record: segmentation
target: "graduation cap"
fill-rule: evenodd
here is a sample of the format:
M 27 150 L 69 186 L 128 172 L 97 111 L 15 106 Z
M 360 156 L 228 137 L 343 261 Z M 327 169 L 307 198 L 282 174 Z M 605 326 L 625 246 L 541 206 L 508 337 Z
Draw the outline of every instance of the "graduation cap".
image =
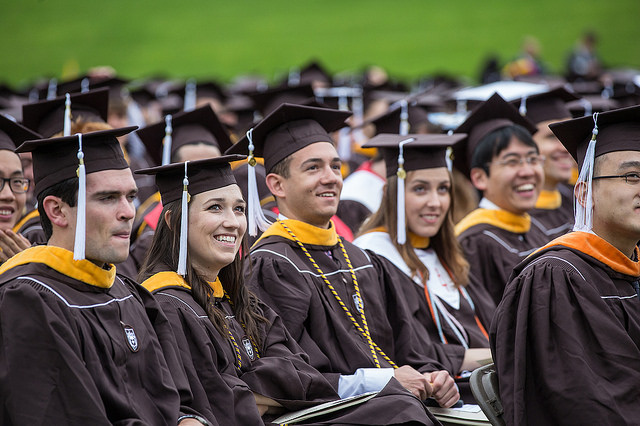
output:
M 209 104 L 191 111 L 167 116 L 165 120 L 140 129 L 136 132 L 145 145 L 149 154 L 155 163 L 159 165 L 169 164 L 171 158 L 177 150 L 186 145 L 200 143 L 218 147 L 222 153 L 233 145 L 226 131 Z
M 48 100 L 23 105 L 22 110 L 23 125 L 45 137 L 50 137 L 64 130 L 65 127 L 67 95 Z M 108 112 L 109 90 L 104 88 L 84 93 L 72 94 L 68 97 L 70 101 L 70 115 L 69 119 L 75 122 L 79 120 L 86 122 L 107 122 Z
M 589 232 L 592 228 L 592 185 L 594 162 L 596 157 L 612 152 L 621 151 L 640 151 L 640 106 L 634 106 L 610 111 L 561 122 L 550 124 L 549 127 L 581 167 L 578 182 L 587 182 L 586 204 L 574 203 L 575 221 L 574 230 Z
M 256 107 L 264 116 L 268 115 L 284 103 L 301 105 L 315 98 L 314 90 L 310 84 L 295 86 L 283 86 L 261 91 L 255 92 L 248 95 L 254 102 Z
M 168 91 L 169 95 L 173 94 L 179 96 L 183 103 L 182 110 L 189 111 L 195 109 L 198 98 L 213 98 L 223 103 L 228 97 L 226 91 L 217 83 L 213 81 L 200 82 L 190 79 L 186 83 L 177 85 L 172 88 Z
M 512 101 L 512 105 L 517 108 L 519 112 L 533 123 L 539 123 L 552 120 L 560 120 L 573 117 L 566 105 L 567 102 L 578 100 L 580 98 L 563 87 L 559 87 L 549 91 L 529 96 L 524 96 L 518 100 Z
M 382 151 L 386 166 L 386 174 L 387 178 L 398 175 L 397 204 L 398 217 L 397 224 L 397 244 L 405 244 L 406 238 L 404 186 L 407 172 L 412 171 L 432 168 L 447 167 L 451 172 L 451 147 L 466 138 L 467 134 L 439 135 L 411 134 L 404 135 L 392 134 L 378 134 L 362 146 L 366 148 L 377 148 Z
M 315 60 L 310 62 L 299 70 L 299 80 L 298 84 L 303 85 L 307 84 L 311 84 L 314 82 L 320 82 L 322 83 L 331 84 L 332 78 L 330 74 L 318 61 Z
M 242 155 L 228 155 L 209 159 L 170 164 L 152 168 L 142 169 L 135 172 L 137 174 L 155 175 L 157 185 L 164 205 L 181 199 L 182 207 L 178 269 L 176 273 L 186 276 L 187 239 L 188 233 L 188 204 L 190 196 L 237 183 L 229 163 L 246 158 Z
M 586 95 L 577 100 L 569 102 L 567 105 L 572 117 L 577 118 L 577 117 L 590 116 L 596 112 L 603 112 L 618 109 L 620 106 L 617 100 L 608 98 L 604 98 L 600 95 Z
M 429 122 L 427 112 L 421 107 L 410 105 L 405 101 L 400 101 L 401 104 L 380 116 L 371 120 L 376 127 L 376 134 L 386 133 L 401 134 L 407 134 L 410 132 L 416 133 L 420 126 Z
M 0 149 L 15 151 L 16 147 L 25 141 L 37 139 L 41 139 L 40 135 L 4 116 L 5 115 L 0 114 Z
M 313 143 L 320 142 L 333 142 L 329 133 L 344 127 L 346 119 L 351 116 L 351 112 L 339 111 L 333 109 L 296 105 L 286 103 L 281 105 L 274 111 L 266 117 L 225 153 L 248 154 L 250 144 L 254 145 L 253 155 L 257 157 L 263 157 L 266 170 L 269 174 L 275 165 L 288 156 Z
M 107 88 L 114 94 L 120 94 L 121 89 L 127 84 L 129 83 L 129 80 L 118 77 L 98 76 L 93 76 L 88 74 L 71 80 L 57 84 L 57 94 L 61 95 L 67 93 L 84 93 L 101 88 Z
M 36 196 L 46 189 L 56 184 L 71 178 L 79 177 L 76 232 L 74 248 L 74 260 L 80 260 L 85 258 L 86 201 L 86 174 L 107 170 L 121 170 L 129 167 L 125 159 L 117 137 L 125 135 L 136 129 L 136 126 L 100 131 L 70 136 L 26 141 L 17 148 L 15 152 L 32 152 L 32 157 Z
M 275 165 L 287 157 L 311 144 L 319 142 L 333 142 L 329 133 L 345 126 L 344 122 L 352 113 L 330 109 L 295 105 L 285 103 L 272 112 L 253 128 L 249 130 L 245 136 L 224 153 L 249 155 L 249 165 L 255 166 L 255 157 L 263 157 L 266 173 L 270 173 Z M 248 175 L 249 211 L 248 215 L 250 236 L 256 236 L 258 227 L 267 229 L 268 223 L 261 210 L 255 175 L 255 167 L 250 167 Z
M 520 114 L 517 109 L 502 98 L 497 92 L 486 101 L 478 105 L 462 124 L 453 133 L 467 133 L 466 143 L 457 144 L 454 148 L 454 166 L 464 174 L 469 176 L 473 154 L 478 145 L 483 138 L 492 132 L 501 128 L 513 125 L 520 125 L 533 134 L 537 131 L 536 126 Z

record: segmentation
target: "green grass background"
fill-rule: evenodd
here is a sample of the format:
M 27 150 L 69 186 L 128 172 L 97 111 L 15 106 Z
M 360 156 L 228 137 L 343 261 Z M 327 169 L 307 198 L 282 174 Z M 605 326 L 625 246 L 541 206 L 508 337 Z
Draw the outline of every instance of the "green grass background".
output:
M 491 53 L 496 53 L 504 62 L 518 54 L 524 35 L 533 35 L 541 42 L 543 60 L 555 71 L 562 71 L 567 54 L 585 28 L 595 29 L 601 38 L 597 50 L 608 65 L 640 68 L 640 0 L 634 0 L 483 0 L 434 1 L 430 0 L 309 0 L 305 1 L 261 0 L 218 1 L 214 0 L 149 1 L 133 0 L 0 0 L 0 80 L 14 84 L 25 83 L 41 76 L 70 77 L 93 66 L 111 64 L 121 75 L 134 78 L 158 74 L 179 77 L 215 77 L 225 81 L 240 73 L 260 73 L 271 79 L 313 58 L 319 58 L 332 72 L 348 70 L 355 71 L 368 64 L 381 64 L 395 77 L 409 79 L 435 72 L 444 72 L 476 79 L 481 62 Z

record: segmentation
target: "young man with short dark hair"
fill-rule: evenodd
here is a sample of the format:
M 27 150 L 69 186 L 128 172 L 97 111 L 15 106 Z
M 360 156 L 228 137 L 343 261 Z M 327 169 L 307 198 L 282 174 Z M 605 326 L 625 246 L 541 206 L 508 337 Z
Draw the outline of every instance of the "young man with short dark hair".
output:
M 252 272 L 249 283 L 258 291 L 262 299 L 280 314 L 289 330 L 309 355 L 311 364 L 327 375 L 343 397 L 369 391 L 378 391 L 389 385 L 398 386 L 393 377 L 420 399 L 432 397 L 443 406 L 452 406 L 459 397 L 454 381 L 438 362 L 424 354 L 432 348 L 419 344 L 425 340 L 416 333 L 399 290 L 393 284 L 395 267 L 389 262 L 371 253 L 363 251 L 339 237 L 331 220 L 337 209 L 342 185 L 341 162 L 329 133 L 341 127 L 349 114 L 333 110 L 284 104 L 267 117 L 227 153 L 246 153 L 248 145 L 256 148 L 252 154 L 264 157 L 267 174 L 267 184 L 277 201 L 280 212 L 279 220 L 268 228 L 251 249 Z
M 49 234 L 48 245 L 29 248 L 8 260 L 0 269 L 0 369 L 4 372 L 0 380 L 0 418 L 3 424 L 55 424 L 76 425 L 139 424 L 196 425 L 210 423 L 191 408 L 191 393 L 178 357 L 168 321 L 151 295 L 133 282 L 116 274 L 114 264 L 127 258 L 137 188 L 116 137 L 129 133 L 134 128 L 124 128 L 58 138 L 27 141 L 17 151 L 33 153 L 35 186 L 45 231 Z
M 478 106 L 455 133 L 468 133 L 467 143 L 459 143 L 454 149 L 454 166 L 467 175 L 483 196 L 477 209 L 472 211 L 457 224 L 455 230 L 470 266 L 470 282 L 469 289 L 480 298 L 484 289 L 496 305 L 500 302 L 504 288 L 513 267 L 529 254 L 547 242 L 548 238 L 537 228 L 531 226 L 531 219 L 527 212 L 533 209 L 543 184 L 542 156 L 531 136 L 536 128 L 512 106 L 495 93 L 489 100 Z M 490 324 L 491 318 L 480 318 L 486 324 Z

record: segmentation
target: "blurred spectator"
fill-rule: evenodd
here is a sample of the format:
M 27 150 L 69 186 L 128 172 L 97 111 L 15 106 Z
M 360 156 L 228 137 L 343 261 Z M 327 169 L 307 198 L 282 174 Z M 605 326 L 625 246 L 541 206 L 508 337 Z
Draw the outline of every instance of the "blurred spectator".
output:
M 594 80 L 599 77 L 603 70 L 602 63 L 596 52 L 597 36 L 594 31 L 587 31 L 570 54 L 567 65 L 567 80 L 571 81 L 580 80 Z

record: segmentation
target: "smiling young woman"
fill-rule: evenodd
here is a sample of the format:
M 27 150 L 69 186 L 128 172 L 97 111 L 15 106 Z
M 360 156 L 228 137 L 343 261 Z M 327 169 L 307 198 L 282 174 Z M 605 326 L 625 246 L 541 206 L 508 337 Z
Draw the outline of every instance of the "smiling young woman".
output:
M 493 308 L 485 294 L 478 297 L 466 288 L 468 280 L 468 264 L 454 235 L 452 216 L 452 189 L 451 174 L 447 167 L 447 148 L 464 137 L 460 135 L 451 136 L 439 135 L 388 135 L 376 136 L 364 145 L 382 149 L 387 169 L 387 182 L 384 188 L 381 206 L 363 226 L 355 244 L 385 257 L 404 273 L 407 278 L 403 290 L 407 299 L 415 304 L 414 318 L 424 332 L 452 358 L 457 359 L 458 374 L 472 370 L 480 365 L 480 361 L 490 359 L 488 334 L 479 316 L 486 316 Z

